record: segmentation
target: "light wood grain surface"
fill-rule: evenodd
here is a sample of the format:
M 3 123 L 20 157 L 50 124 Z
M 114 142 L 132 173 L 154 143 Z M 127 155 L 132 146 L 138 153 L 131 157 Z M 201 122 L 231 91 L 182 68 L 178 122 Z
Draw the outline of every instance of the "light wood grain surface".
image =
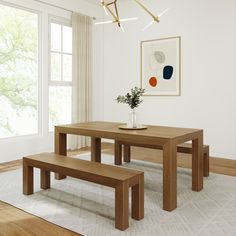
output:
M 40 184 L 42 189 L 50 189 L 50 172 L 56 172 L 60 174 L 66 175 L 83 180 L 115 188 L 115 226 L 117 229 L 124 230 L 128 228 L 129 224 L 129 187 L 132 187 L 132 212 L 131 217 L 140 220 L 144 217 L 144 173 L 140 171 L 126 168 L 123 168 L 115 166 L 68 157 L 56 154 L 44 153 L 25 157 L 23 159 L 23 193 L 26 195 L 30 195 L 34 193 L 34 167 L 40 168 L 41 173 Z
M 0 201 L 0 236 L 59 236 L 57 235 L 64 236 L 77 236 L 81 235 L 71 231 L 58 226 L 48 222 L 38 217 L 32 215 L 14 207 L 10 205 Z
M 142 143 L 144 138 L 148 140 L 149 144 L 157 145 L 157 143 L 162 144 L 171 139 L 178 139 L 182 143 L 183 143 L 182 139 L 180 140 L 181 136 L 184 140 L 189 138 L 189 134 L 193 135 L 198 133 L 201 129 L 193 129 L 173 127 L 161 126 L 157 126 L 147 125 L 148 128 L 145 130 L 125 130 L 119 129 L 119 126 L 124 124 L 123 123 L 109 122 L 97 121 L 99 122 L 93 122 L 73 124 L 56 126 L 55 129 L 58 132 L 62 134 L 78 134 L 87 136 L 104 138 L 111 139 L 121 140 L 125 141 L 126 140 L 130 142 L 135 142 Z
M 141 144 L 144 146 L 156 145 L 162 147 L 163 151 L 163 209 L 169 211 L 174 210 L 177 206 L 177 145 L 184 142 L 192 141 L 192 191 L 201 191 L 203 187 L 203 159 L 202 155 L 203 139 L 203 129 L 193 129 L 173 127 L 157 126 L 148 125 L 146 130 L 123 130 L 118 128 L 122 123 L 99 121 L 101 122 L 91 122 L 65 125 L 55 126 L 55 153 L 66 156 L 67 144 L 67 134 L 81 135 L 91 137 L 91 160 L 99 162 L 101 161 L 101 138 L 113 139 L 113 140 L 125 142 Z M 115 153 L 119 154 L 121 150 L 120 146 L 115 144 Z M 56 179 L 62 179 L 67 177 L 61 174 L 57 174 Z M 120 164 L 119 162 L 114 164 Z

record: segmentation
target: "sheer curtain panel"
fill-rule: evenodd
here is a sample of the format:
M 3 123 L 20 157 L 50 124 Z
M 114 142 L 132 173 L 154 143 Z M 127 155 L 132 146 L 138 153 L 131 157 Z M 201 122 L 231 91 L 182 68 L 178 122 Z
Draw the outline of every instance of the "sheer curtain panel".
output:
M 73 43 L 73 69 L 72 76 L 73 74 L 72 103 L 72 123 L 86 122 L 90 121 L 91 117 L 91 91 L 92 69 L 92 18 L 87 16 L 82 15 L 78 13 L 73 13 L 72 16 Z M 75 149 L 87 146 L 89 145 L 89 139 L 85 137 L 78 136 L 71 136 L 69 139 L 69 149 Z

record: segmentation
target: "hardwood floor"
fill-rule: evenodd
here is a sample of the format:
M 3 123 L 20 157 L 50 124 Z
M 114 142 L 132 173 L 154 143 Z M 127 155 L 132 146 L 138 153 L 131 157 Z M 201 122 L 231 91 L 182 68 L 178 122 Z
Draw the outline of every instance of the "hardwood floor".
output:
M 32 215 L 21 210 L 10 205 L 0 201 L 0 236 L 56 236 L 60 235 L 67 236 L 77 236 L 81 235 L 71 231 L 58 226 L 48 222 L 38 217 Z
M 22 160 L 16 160 L 14 161 L 2 163 L 0 163 L 0 172 L 4 172 L 14 170 L 20 168 L 22 165 Z

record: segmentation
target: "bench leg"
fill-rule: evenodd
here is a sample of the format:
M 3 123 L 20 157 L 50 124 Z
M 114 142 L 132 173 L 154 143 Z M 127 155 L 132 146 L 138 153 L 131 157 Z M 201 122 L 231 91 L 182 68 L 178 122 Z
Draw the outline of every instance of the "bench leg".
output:
M 126 145 L 125 143 L 123 153 L 124 162 L 130 162 L 131 154 L 131 149 L 130 145 Z
M 128 228 L 129 224 L 129 187 L 128 183 L 124 182 L 123 183 L 116 187 L 115 190 L 115 227 L 120 230 L 124 230 Z
M 206 152 L 204 149 L 204 153 L 203 155 L 204 161 L 203 159 L 204 163 L 204 177 L 208 177 L 209 175 L 209 148 L 208 146 Z
M 41 177 L 40 175 L 41 190 L 42 189 L 49 189 L 50 187 L 50 171 L 48 171 L 41 169 L 40 172 Z
M 122 165 L 122 145 L 117 141 L 115 141 L 115 165 Z
M 141 174 L 139 177 L 139 184 L 132 186 L 132 218 L 137 219 L 135 220 L 140 220 L 144 218 L 144 174 Z
M 29 195 L 33 194 L 33 168 L 32 166 L 28 166 L 25 162 L 24 160 L 23 162 L 23 194 L 25 195 Z

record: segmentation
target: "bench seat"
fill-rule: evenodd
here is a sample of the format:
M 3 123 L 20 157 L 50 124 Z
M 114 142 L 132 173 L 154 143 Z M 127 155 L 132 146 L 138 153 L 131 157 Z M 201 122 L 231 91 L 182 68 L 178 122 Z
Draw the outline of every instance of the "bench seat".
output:
M 26 157 L 23 158 L 23 194 L 28 195 L 33 194 L 33 168 L 35 167 L 41 169 L 41 188 L 46 189 L 50 188 L 50 172 L 53 172 L 72 177 L 110 187 L 115 188 L 115 227 L 121 230 L 128 228 L 129 222 L 128 218 L 129 214 L 129 187 L 132 187 L 132 210 L 131 217 L 137 220 L 141 220 L 144 216 L 144 173 L 140 171 L 93 162 L 78 159 L 49 153 L 44 153 Z
M 115 164 L 117 165 L 121 165 L 122 163 L 122 152 L 120 151 L 122 147 L 122 145 L 124 146 L 123 151 L 123 157 L 125 162 L 130 162 L 131 154 L 131 146 L 143 147 L 148 148 L 158 149 L 162 149 L 162 147 L 157 145 L 145 145 L 145 146 L 140 144 L 134 143 L 125 142 L 121 141 L 115 141 Z M 209 145 L 203 145 L 203 166 L 204 176 L 207 177 L 209 176 Z M 185 143 L 177 145 L 177 152 L 189 154 L 192 154 L 192 144 L 190 143 Z

